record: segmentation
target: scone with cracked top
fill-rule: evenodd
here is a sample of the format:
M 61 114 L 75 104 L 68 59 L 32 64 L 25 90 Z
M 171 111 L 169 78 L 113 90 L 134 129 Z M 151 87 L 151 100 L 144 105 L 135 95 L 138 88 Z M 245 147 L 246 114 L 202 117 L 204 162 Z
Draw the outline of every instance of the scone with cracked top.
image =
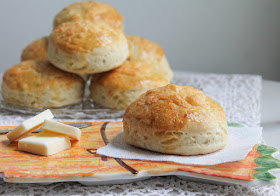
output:
M 153 71 L 153 65 L 147 63 L 134 61 L 130 62 L 126 61 L 119 67 L 115 69 L 108 72 L 96 74 L 92 77 L 91 86 L 90 85 L 91 98 L 96 102 L 107 107 L 117 109 L 125 109 L 143 93 L 151 89 L 167 85 L 168 81 L 163 77 L 157 73 Z
M 53 108 L 60 107 L 73 104 L 82 101 L 84 92 L 84 88 L 85 84 L 84 80 L 77 75 L 60 70 L 55 67 L 47 61 L 43 61 L 39 60 L 35 61 L 31 60 L 27 60 L 15 65 L 6 71 L 3 76 L 2 87 L 2 95 L 4 100 L 9 103 L 16 104 L 24 106 L 32 107 Z
M 123 33 L 121 31 L 112 28 L 108 25 L 106 23 L 100 22 L 93 23 L 87 20 L 78 20 L 76 21 L 64 23 L 55 28 L 49 37 L 48 54 L 49 61 L 54 65 L 62 70 L 79 74 L 89 74 L 103 72 L 113 69 L 121 65 L 125 61 L 129 54 L 127 40 Z
M 166 86 L 150 90 L 143 94 L 127 108 L 123 118 L 124 134 L 126 142 L 129 144 L 149 150 L 168 154 L 189 155 L 195 155 L 211 153 L 221 149 L 227 144 L 227 124 L 225 111 L 219 104 L 206 95 L 201 91 L 189 86 L 179 86 L 172 84 Z
M 118 12 L 118 10 L 109 5 L 105 3 L 92 1 L 87 1 L 85 2 L 77 2 L 70 5 L 66 7 L 57 14 L 54 19 L 53 24 L 54 28 L 65 22 L 70 22 L 76 20 L 89 20 L 93 22 L 103 21 L 104 22 L 115 28 L 120 30 L 123 31 L 124 27 L 123 20 L 124 20 L 122 15 Z

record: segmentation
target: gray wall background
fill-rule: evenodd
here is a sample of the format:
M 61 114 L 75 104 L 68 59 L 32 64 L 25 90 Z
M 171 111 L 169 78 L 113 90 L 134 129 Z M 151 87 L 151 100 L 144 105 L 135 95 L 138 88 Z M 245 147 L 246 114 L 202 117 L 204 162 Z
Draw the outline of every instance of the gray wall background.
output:
M 159 43 L 164 49 L 172 68 L 182 70 L 200 72 L 227 73 L 237 73 L 260 74 L 266 79 L 280 80 L 280 0 L 274 0 L 155 0 L 103 0 L 119 10 L 123 15 L 125 19 L 125 33 L 129 35 L 138 35 Z M 64 7 L 74 2 L 74 0 L 0 0 L 0 70 L 1 72 L 19 62 L 22 49 L 29 43 L 35 39 L 50 34 L 52 27 L 52 21 L 54 16 Z

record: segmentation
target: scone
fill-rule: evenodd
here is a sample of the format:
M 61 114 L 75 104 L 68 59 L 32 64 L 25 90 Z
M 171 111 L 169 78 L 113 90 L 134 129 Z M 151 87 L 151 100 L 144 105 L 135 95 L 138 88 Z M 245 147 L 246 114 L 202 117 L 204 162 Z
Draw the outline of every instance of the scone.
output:
M 168 154 L 189 155 L 195 155 L 211 153 L 223 148 L 227 143 L 227 124 L 225 111 L 220 105 L 207 96 L 201 91 L 189 86 L 178 86 L 170 84 L 166 86 L 150 90 L 143 94 L 134 102 L 128 107 L 124 115 L 123 120 L 124 136 L 127 143 L 139 147 L 149 150 Z
M 107 71 L 115 68 L 121 65 L 125 61 L 129 54 L 127 41 L 125 36 L 121 31 L 112 28 L 105 23 L 101 22 L 93 23 L 87 20 L 79 20 L 71 22 L 64 23 L 54 29 L 49 37 L 48 54 L 49 61 L 54 65 L 59 68 L 66 71 L 81 74 L 89 74 Z
M 163 77 L 156 73 L 152 69 L 152 65 L 141 62 L 137 62 L 125 62 L 119 67 L 115 69 L 108 72 L 96 74 L 92 78 L 90 89 L 91 94 L 91 98 L 96 102 L 107 107 L 117 109 L 125 109 L 143 93 L 144 93 L 150 89 L 159 87 L 164 86 L 169 83 Z
M 21 61 L 28 60 L 47 60 L 48 58 L 47 52 L 48 44 L 48 39 L 46 36 L 35 40 L 25 47 L 21 55 Z
M 7 70 L 4 74 L 2 84 L 2 94 L 3 98 L 6 102 L 30 107 L 36 107 L 51 108 L 60 107 L 80 102 L 83 98 L 84 89 L 85 83 L 83 79 L 78 76 L 74 74 L 65 72 L 58 69 L 52 65 L 48 61 L 44 61 L 36 60 L 38 61 L 28 60 L 20 63 Z
M 152 63 L 154 66 L 155 71 L 166 78 L 169 82 L 171 81 L 173 77 L 173 73 L 165 56 L 163 48 L 158 44 L 154 42 L 148 40 L 144 38 L 142 38 L 138 36 L 126 36 L 127 40 L 128 40 L 129 50 L 129 56 L 127 60 L 128 61 L 139 61 L 148 63 Z
M 24 49 L 21 56 L 21 61 L 30 60 L 48 60 L 47 49 L 48 51 L 48 37 L 46 36 L 41 38 L 40 38 L 32 42 L 25 48 Z M 89 78 L 89 75 L 87 74 L 79 74 L 80 78 L 81 76 L 86 82 Z
M 69 22 L 75 20 L 79 20 L 84 19 L 92 21 L 92 22 L 101 21 L 105 22 L 114 28 L 116 28 L 122 31 L 123 31 L 124 27 L 123 20 L 123 16 L 116 9 L 109 5 L 105 3 L 90 1 L 86 1 L 88 2 L 77 2 L 68 6 L 61 11 L 55 16 L 53 24 L 54 28 L 65 22 Z

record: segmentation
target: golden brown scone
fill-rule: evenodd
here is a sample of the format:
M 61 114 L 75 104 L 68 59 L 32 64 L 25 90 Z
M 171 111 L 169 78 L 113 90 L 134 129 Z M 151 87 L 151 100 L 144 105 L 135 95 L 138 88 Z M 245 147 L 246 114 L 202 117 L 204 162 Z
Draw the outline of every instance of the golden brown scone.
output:
M 79 20 L 71 22 L 64 23 L 54 29 L 49 38 L 48 53 L 48 57 L 51 63 L 61 69 L 70 72 L 81 74 L 87 74 L 103 72 L 116 68 L 122 64 L 128 56 L 129 52 L 126 38 L 122 32 L 109 26 L 105 23 L 100 22 L 94 23 L 87 20 Z
M 116 28 L 122 31 L 123 31 L 124 27 L 123 20 L 123 16 L 116 9 L 109 5 L 105 3 L 91 1 L 87 1 L 85 2 L 77 2 L 68 6 L 61 11 L 55 16 L 53 24 L 54 28 L 65 22 L 70 22 L 74 20 L 79 20 L 84 19 L 92 21 L 92 22 L 101 21 L 105 22 L 114 28 Z
M 83 79 L 78 76 L 74 74 L 65 72 L 58 69 L 52 65 L 47 61 L 43 61 L 39 60 L 35 61 L 31 60 L 27 60 L 20 63 L 7 70 L 4 74 L 2 84 L 2 94 L 3 98 L 6 102 L 30 107 L 36 107 L 51 108 L 60 107 L 76 103 L 82 101 L 84 90 L 85 83 Z
M 168 84 L 167 80 L 158 74 L 152 71 L 152 65 L 146 63 L 140 62 L 128 62 L 126 61 L 119 67 L 115 69 L 108 72 L 96 74 L 92 77 L 91 85 L 90 89 L 91 93 L 91 98 L 96 102 L 107 107 L 117 109 L 125 109 L 143 93 L 150 89 L 159 87 Z
M 126 36 L 127 40 L 128 40 L 129 50 L 129 56 L 127 60 L 128 61 L 139 61 L 148 63 L 152 63 L 154 66 L 155 71 L 166 78 L 169 82 L 171 81 L 173 77 L 173 73 L 165 56 L 163 48 L 158 44 L 154 42 L 148 40 L 144 38 L 142 38 L 138 36 Z
M 153 151 L 169 154 L 190 155 L 194 155 L 210 153 L 218 150 L 224 147 L 227 143 L 227 124 L 225 111 L 220 105 L 207 96 L 201 91 L 189 86 L 179 86 L 172 84 L 166 86 L 150 90 L 143 94 L 127 108 L 123 118 L 124 134 L 126 142 L 132 145 Z
M 48 39 L 46 36 L 35 40 L 25 47 L 21 55 L 21 61 L 28 60 L 47 60 L 48 58 L 47 53 L 48 43 Z

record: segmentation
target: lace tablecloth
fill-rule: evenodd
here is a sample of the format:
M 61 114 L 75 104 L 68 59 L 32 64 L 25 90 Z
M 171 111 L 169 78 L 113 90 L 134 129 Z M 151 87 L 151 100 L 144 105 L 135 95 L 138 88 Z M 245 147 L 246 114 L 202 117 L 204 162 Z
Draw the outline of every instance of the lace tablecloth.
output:
M 173 176 L 166 177 L 157 177 L 147 180 L 120 185 L 86 186 L 75 182 L 55 183 L 49 185 L 29 184 L 19 184 L 7 183 L 0 179 L 0 194 L 7 195 L 32 195 L 36 194 L 59 195 L 113 195 L 178 195 L 224 195 L 280 195 L 280 187 L 279 182 L 275 185 L 259 187 L 246 187 L 238 185 L 224 186 L 226 185 L 216 185 L 186 181 Z M 190 85 L 202 90 L 208 95 L 222 105 L 226 111 L 228 121 L 239 123 L 249 126 L 258 126 L 260 123 L 260 106 L 261 84 L 261 77 L 248 75 L 229 75 L 176 72 L 173 83 L 181 85 Z M 10 112 L 0 111 L 0 125 L 16 125 L 26 119 L 30 116 L 20 116 Z M 121 119 L 110 119 L 115 121 Z

